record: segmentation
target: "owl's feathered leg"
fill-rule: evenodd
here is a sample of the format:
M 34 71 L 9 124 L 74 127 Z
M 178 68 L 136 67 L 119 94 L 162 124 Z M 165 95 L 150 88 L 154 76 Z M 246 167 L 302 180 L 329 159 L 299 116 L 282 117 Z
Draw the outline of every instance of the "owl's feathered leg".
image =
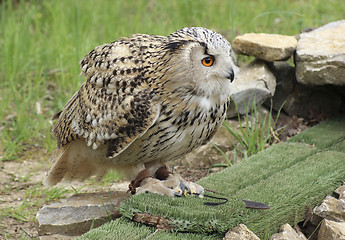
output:
M 170 172 L 165 165 L 164 165 L 159 168 L 154 174 L 155 178 L 151 176 L 148 177 L 149 171 L 148 169 L 143 170 L 138 176 L 138 177 L 133 183 L 138 179 L 140 180 L 140 187 L 136 190 L 137 194 L 150 192 L 169 196 L 184 196 L 189 194 L 192 195 L 196 195 L 202 197 L 204 193 L 204 188 L 201 186 L 192 182 L 185 180 L 179 176 L 181 175 Z M 142 176 L 146 176 L 143 179 Z

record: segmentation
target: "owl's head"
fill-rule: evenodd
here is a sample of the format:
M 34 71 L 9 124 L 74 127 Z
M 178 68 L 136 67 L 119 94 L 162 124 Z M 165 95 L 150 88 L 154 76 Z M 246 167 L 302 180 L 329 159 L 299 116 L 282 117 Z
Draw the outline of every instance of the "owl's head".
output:
M 169 71 L 176 84 L 188 84 L 195 86 L 195 90 L 205 94 L 211 95 L 220 92 L 218 91 L 228 92 L 231 83 L 238 69 L 235 62 L 235 55 L 231 47 L 231 44 L 221 35 L 213 31 L 199 27 L 192 27 L 190 28 L 183 28 L 173 33 L 168 36 L 168 42 L 165 46 L 165 50 L 169 52 Z

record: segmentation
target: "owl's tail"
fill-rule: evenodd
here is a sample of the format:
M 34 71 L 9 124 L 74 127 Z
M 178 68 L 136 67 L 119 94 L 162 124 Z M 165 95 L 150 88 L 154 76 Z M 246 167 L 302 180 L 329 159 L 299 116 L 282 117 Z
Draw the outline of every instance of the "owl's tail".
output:
M 45 186 L 51 186 L 55 185 L 64 179 L 65 180 L 69 181 L 73 180 L 82 181 L 92 176 L 96 176 L 97 180 L 101 180 L 110 168 L 114 168 L 114 164 L 110 160 L 100 157 L 99 154 L 88 147 L 83 139 L 78 139 L 66 145 L 55 150 L 52 155 L 50 161 L 51 159 L 52 164 L 50 168 L 46 173 L 43 182 Z
M 68 169 L 67 162 L 68 164 L 68 155 L 66 152 L 68 149 L 70 145 L 69 144 L 65 146 L 57 149 L 53 152 L 53 153 L 50 160 L 52 164 L 49 170 L 45 174 L 43 181 L 43 183 L 46 187 L 51 186 L 55 185 L 61 181 L 64 177 Z
M 63 180 L 72 181 L 83 181 L 88 178 L 95 176 L 97 182 L 104 177 L 110 169 L 114 169 L 121 175 L 129 180 L 131 180 L 135 178 L 139 172 L 145 168 L 143 163 L 131 164 L 118 165 L 111 159 L 105 157 L 107 148 L 106 146 L 96 151 L 88 147 L 84 139 L 77 139 L 55 150 L 52 155 L 50 160 L 52 164 L 50 168 L 46 173 L 43 180 L 43 184 L 48 187 L 55 185 Z

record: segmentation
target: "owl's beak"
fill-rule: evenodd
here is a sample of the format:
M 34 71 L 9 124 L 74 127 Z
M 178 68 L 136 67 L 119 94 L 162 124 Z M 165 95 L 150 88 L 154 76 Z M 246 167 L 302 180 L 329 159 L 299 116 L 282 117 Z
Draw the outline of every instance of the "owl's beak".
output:
M 230 69 L 229 73 L 227 77 L 230 81 L 231 82 L 233 82 L 235 76 L 234 73 L 233 69 Z

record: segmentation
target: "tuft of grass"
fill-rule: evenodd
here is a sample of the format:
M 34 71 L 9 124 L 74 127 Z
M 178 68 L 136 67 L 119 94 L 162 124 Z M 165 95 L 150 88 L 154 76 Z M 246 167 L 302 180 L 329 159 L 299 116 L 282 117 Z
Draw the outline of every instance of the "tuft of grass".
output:
M 242 152 L 244 158 L 248 157 L 261 151 L 268 147 L 274 140 L 279 141 L 276 134 L 283 129 L 274 130 L 276 126 L 277 121 L 279 117 L 281 108 L 278 112 L 275 120 L 273 120 L 272 113 L 272 106 L 268 113 L 264 113 L 261 108 L 261 106 L 258 106 L 254 100 L 252 103 L 252 107 L 250 111 L 246 111 L 246 113 L 242 119 L 240 115 L 238 115 L 238 119 L 240 126 L 240 132 L 233 130 L 225 121 L 224 124 L 225 127 L 237 141 L 241 148 L 235 147 Z
M 242 117 L 238 113 L 239 130 L 237 130 L 232 127 L 224 120 L 223 125 L 226 129 L 236 141 L 235 143 L 232 143 L 234 147 L 233 154 L 233 160 L 222 151 L 216 144 L 212 143 L 215 148 L 220 152 L 225 159 L 226 163 L 215 164 L 210 167 L 227 167 L 232 166 L 232 164 L 236 162 L 237 152 L 240 152 L 243 158 L 246 158 L 259 152 L 265 149 L 270 145 L 275 142 L 279 142 L 279 138 L 277 136 L 282 130 L 282 128 L 276 129 L 276 124 L 280 114 L 282 107 L 279 110 L 275 119 L 273 119 L 272 112 L 272 103 L 269 112 L 262 111 L 261 106 L 256 104 L 255 100 L 253 100 L 250 110 L 248 106 L 246 106 L 246 114 Z

